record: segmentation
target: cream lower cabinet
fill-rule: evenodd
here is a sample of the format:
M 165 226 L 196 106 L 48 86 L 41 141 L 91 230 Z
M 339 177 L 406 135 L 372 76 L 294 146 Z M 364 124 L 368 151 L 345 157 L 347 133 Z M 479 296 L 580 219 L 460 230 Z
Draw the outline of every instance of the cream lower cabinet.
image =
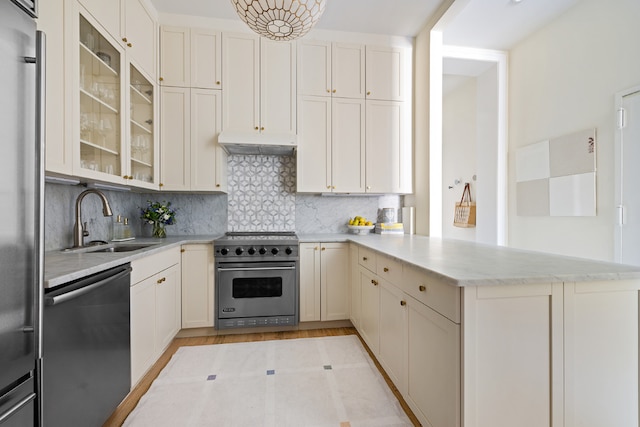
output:
M 209 327 L 214 327 L 214 273 L 213 246 L 209 244 L 190 244 L 182 246 L 181 264 L 182 268 L 182 328 Z
M 300 321 L 329 321 L 349 319 L 350 311 L 349 264 L 349 245 L 345 243 L 300 243 Z
M 380 297 L 379 278 L 366 268 L 360 267 L 360 293 L 361 297 L 360 316 L 360 327 L 359 331 L 362 337 L 374 355 L 378 356 L 379 352 L 380 314 Z
M 380 280 L 379 290 L 380 298 L 379 353 L 377 358 L 395 385 L 402 394 L 406 394 L 407 386 L 408 316 L 407 296 L 396 286 L 385 280 Z
M 132 387 L 137 383 L 158 358 L 170 343 L 180 329 L 181 305 L 181 290 L 180 251 L 177 247 L 142 259 L 133 261 L 131 265 L 133 269 L 131 277 L 131 379 Z

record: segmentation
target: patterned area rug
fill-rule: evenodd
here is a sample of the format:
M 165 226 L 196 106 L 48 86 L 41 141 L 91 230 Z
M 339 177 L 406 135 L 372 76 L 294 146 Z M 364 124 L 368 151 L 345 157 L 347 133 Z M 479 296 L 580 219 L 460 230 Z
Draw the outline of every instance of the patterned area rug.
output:
M 123 425 L 137 427 L 152 426 L 217 426 L 224 427 L 291 426 L 338 427 L 413 426 L 356 335 L 344 336 L 181 347 L 163 370 Z

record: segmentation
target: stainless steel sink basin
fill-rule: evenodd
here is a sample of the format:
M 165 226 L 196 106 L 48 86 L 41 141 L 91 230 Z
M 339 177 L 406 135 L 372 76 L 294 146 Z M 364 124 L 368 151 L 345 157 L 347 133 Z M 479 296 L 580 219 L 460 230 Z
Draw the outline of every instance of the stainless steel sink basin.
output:
M 88 251 L 91 252 L 128 252 L 146 248 L 154 244 L 128 244 L 126 245 L 117 245 Z
M 72 248 L 64 249 L 63 252 L 70 253 L 108 253 L 129 252 L 138 250 L 150 247 L 155 245 L 158 243 L 115 243 L 111 244 L 105 244 L 89 246 L 78 248 Z

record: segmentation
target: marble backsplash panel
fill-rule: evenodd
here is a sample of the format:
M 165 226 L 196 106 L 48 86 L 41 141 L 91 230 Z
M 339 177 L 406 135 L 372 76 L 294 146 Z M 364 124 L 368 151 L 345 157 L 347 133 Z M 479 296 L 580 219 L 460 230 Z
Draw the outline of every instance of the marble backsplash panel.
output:
M 228 157 L 228 231 L 296 231 L 296 165 L 294 157 L 284 156 L 250 155 L 233 155 Z
M 222 235 L 227 229 L 227 195 L 168 193 L 139 193 L 103 190 L 115 215 L 121 215 L 128 218 L 135 236 L 144 236 L 150 232 L 149 227 L 143 228 L 139 209 L 146 206 L 147 200 L 156 201 L 170 201 L 177 210 L 175 224 L 167 227 L 167 235 Z M 73 246 L 73 230 L 76 198 L 86 187 L 46 183 L 45 188 L 45 250 L 52 250 Z M 96 195 L 89 195 L 82 201 L 82 219 L 87 223 L 90 234 L 86 239 L 87 242 L 93 240 L 109 240 L 111 236 L 111 229 L 114 217 L 103 217 L 101 200 Z

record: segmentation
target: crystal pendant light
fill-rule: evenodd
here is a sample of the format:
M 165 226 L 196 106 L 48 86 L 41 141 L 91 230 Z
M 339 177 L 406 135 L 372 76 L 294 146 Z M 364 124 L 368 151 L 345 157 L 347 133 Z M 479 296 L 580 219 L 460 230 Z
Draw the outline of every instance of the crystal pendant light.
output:
M 262 36 L 272 40 L 292 40 L 303 36 L 317 23 L 325 8 L 326 0 L 230 0 L 233 6 L 241 19 L 255 32 Z

